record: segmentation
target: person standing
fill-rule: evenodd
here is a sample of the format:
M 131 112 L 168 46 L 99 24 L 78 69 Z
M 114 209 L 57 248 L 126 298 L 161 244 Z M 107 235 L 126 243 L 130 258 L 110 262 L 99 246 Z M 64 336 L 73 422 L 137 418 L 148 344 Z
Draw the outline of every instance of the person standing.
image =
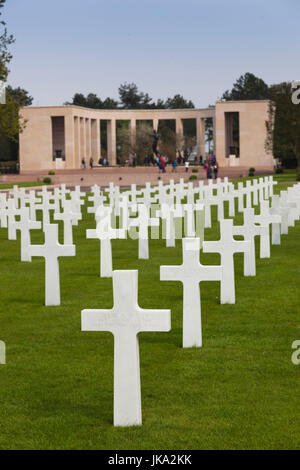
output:
M 166 171 L 165 169 L 166 165 L 164 157 L 161 155 L 160 158 L 160 163 L 162 172 L 165 173 Z
M 189 160 L 185 161 L 185 172 L 188 173 L 189 167 L 189 161 L 187 161 Z
M 82 164 L 82 168 L 85 169 L 86 169 L 86 163 L 84 158 L 83 157 L 81 162 Z
M 212 167 L 209 163 L 207 170 L 207 177 L 208 179 L 212 179 Z
M 206 179 L 207 178 L 208 172 L 208 162 L 206 161 L 205 160 L 204 167 L 206 175 Z
M 216 179 L 217 179 L 218 173 L 218 165 L 216 161 L 213 167 L 214 177 Z
M 177 163 L 175 159 L 172 163 L 172 172 L 176 172 Z
M 93 169 L 93 159 L 91 156 L 90 161 L 90 168 Z

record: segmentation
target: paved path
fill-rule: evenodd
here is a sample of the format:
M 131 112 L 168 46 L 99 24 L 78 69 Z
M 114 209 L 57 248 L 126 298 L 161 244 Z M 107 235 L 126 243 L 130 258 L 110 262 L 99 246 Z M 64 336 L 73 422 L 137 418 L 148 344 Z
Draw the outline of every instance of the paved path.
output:
M 160 178 L 164 183 L 168 183 L 170 179 L 178 180 L 183 177 L 187 180 L 193 174 L 191 170 L 195 167 L 190 167 L 187 174 L 184 167 L 178 167 L 176 173 L 173 173 L 171 167 L 168 165 L 166 173 L 159 173 L 157 167 L 138 167 L 134 168 L 126 167 L 118 167 L 100 168 L 81 170 L 70 170 L 56 171 L 56 175 L 50 175 L 51 180 L 54 185 L 64 183 L 70 186 L 81 185 L 79 186 L 87 187 L 97 183 L 100 186 L 108 186 L 110 182 L 126 187 L 131 184 L 144 185 L 146 182 L 157 183 Z M 41 181 L 49 174 L 46 172 L 34 172 L 24 175 L 4 175 L 1 179 L 3 183 L 10 184 L 25 182 Z M 238 167 L 236 168 L 220 168 L 218 176 L 221 177 L 228 176 L 230 179 L 235 178 L 248 176 L 248 168 Z M 198 173 L 196 173 L 198 179 L 206 179 L 205 171 L 202 167 L 198 167 Z M 260 174 L 268 174 L 269 172 L 261 170 L 261 172 L 257 172 L 256 177 Z

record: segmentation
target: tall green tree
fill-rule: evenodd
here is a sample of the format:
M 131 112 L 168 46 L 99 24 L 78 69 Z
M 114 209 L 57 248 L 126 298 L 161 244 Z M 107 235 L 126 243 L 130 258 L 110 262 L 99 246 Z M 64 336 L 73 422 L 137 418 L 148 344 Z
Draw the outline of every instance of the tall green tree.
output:
M 172 98 L 168 98 L 165 103 L 164 106 L 165 108 L 170 109 L 180 109 L 191 108 L 195 108 L 194 103 L 190 100 L 186 100 L 182 95 L 178 94 L 177 94 Z
M 231 91 L 226 90 L 221 98 L 227 101 L 236 100 L 255 100 L 270 99 L 270 91 L 269 87 L 262 79 L 255 76 L 254 74 L 248 72 L 240 76 L 234 84 Z
M 12 58 L 12 56 L 9 50 L 9 46 L 15 41 L 13 35 L 9 34 L 6 27 L 6 23 L 4 21 L 0 21 L 0 26 L 1 24 L 2 30 L 0 36 L 0 80 L 6 82 L 7 78 L 9 72 L 8 65 Z M 0 16 L 2 15 L 2 11 L 1 11 L 5 4 L 7 0 L 0 0 Z
M 89 93 L 85 96 L 81 93 L 75 93 L 71 101 L 63 103 L 66 105 L 73 105 L 90 108 L 97 109 L 116 109 L 118 106 L 118 102 L 109 97 L 102 101 L 100 97 L 99 97 L 94 93 Z
M 280 159 L 284 165 L 291 166 L 292 160 L 296 160 L 298 164 L 298 168 L 297 179 L 300 180 L 300 104 L 294 104 L 292 101 L 292 89 L 290 81 L 270 86 L 270 93 L 271 100 L 269 110 L 269 119 L 267 123 L 267 131 L 266 148 L 269 152 L 273 150 L 274 156 Z
M 6 102 L 14 105 L 10 106 L 10 110 L 14 109 L 13 117 L 7 113 L 7 108 L 5 111 L 8 118 L 8 124 L 10 128 L 8 132 L 2 132 L 0 138 L 0 159 L 6 161 L 14 160 L 14 161 L 18 160 L 19 140 L 20 125 L 15 127 L 15 134 L 12 133 L 13 129 L 10 122 L 17 121 L 20 109 L 25 106 L 30 106 L 33 101 L 33 97 L 29 95 L 28 91 L 20 87 L 14 88 L 9 85 L 6 88 Z M 26 121 L 23 121 L 23 126 L 26 125 Z
M 28 91 L 20 87 L 13 88 L 9 84 L 6 88 L 6 95 L 13 100 L 18 104 L 19 108 L 32 105 L 33 99 L 33 97 L 29 95 Z
M 129 83 L 125 82 L 125 83 L 121 84 L 118 89 L 120 101 L 120 105 L 122 109 L 146 109 L 153 108 L 154 104 L 152 99 L 148 93 L 139 92 L 137 85 L 133 83 Z
M 5 160 L 17 159 L 18 155 L 18 139 L 19 133 L 23 131 L 26 123 L 19 113 L 20 107 L 30 104 L 32 100 L 26 91 L 19 87 L 20 88 L 13 89 L 12 87 L 8 86 L 6 90 L 6 97 L 5 104 L 0 104 L 0 159 Z M 5 86 L 9 72 L 8 66 L 12 58 L 9 48 L 10 45 L 15 41 L 13 35 L 9 34 L 4 21 L 0 21 L 0 80 Z M 5 6 L 6 0 L 0 0 L 0 16 L 2 16 L 2 10 Z

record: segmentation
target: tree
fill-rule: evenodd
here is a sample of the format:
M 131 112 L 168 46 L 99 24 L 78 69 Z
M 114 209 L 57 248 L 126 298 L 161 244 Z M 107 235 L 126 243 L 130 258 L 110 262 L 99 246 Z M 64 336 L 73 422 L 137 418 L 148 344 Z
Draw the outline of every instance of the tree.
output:
M 172 98 L 168 98 L 165 103 L 164 107 L 168 109 L 180 109 L 191 108 L 195 108 L 195 107 L 192 101 L 187 101 L 182 95 L 178 94 L 177 94 Z
M 207 118 L 205 121 L 205 127 L 206 141 L 208 144 L 208 153 L 211 154 L 212 150 L 214 150 L 212 147 L 214 137 L 213 132 L 213 119 L 211 118 Z
M 231 91 L 226 90 L 221 98 L 227 101 L 236 100 L 255 100 L 270 99 L 270 90 L 267 84 L 261 79 L 257 77 L 251 73 L 246 73 L 240 76 L 234 84 Z
M 4 28 L 0 37 L 0 80 L 6 82 L 7 78 L 9 72 L 8 67 L 9 62 L 11 61 L 12 57 L 8 49 L 11 44 L 15 42 L 13 35 L 9 35 L 6 28 L 6 24 L 3 20 L 0 23 Z M 0 17 L 2 14 L 1 10 L 4 6 L 7 0 L 0 0 Z
M 142 122 L 141 125 L 137 126 L 136 131 L 135 139 L 133 141 L 130 128 L 124 126 L 120 129 L 118 138 L 121 149 L 120 155 L 120 159 L 123 163 L 128 159 L 130 155 L 136 155 L 136 164 L 143 164 L 146 156 L 152 154 L 152 147 L 153 139 L 152 135 L 153 131 L 152 126 L 147 123 Z
M 29 92 L 22 88 L 21 87 L 13 88 L 9 85 L 6 88 L 6 92 L 7 96 L 8 96 L 17 103 L 20 108 L 25 106 L 29 106 L 31 105 L 33 101 L 33 97 L 29 95 Z
M 103 102 L 103 109 L 117 109 L 118 107 L 118 102 L 111 98 L 107 97 Z
M 16 94 L 10 93 L 11 89 L 6 94 L 6 103 L 0 105 L 0 135 L 2 140 L 6 138 L 13 141 L 17 141 L 19 132 L 22 132 L 25 125 L 24 120 L 19 115 L 20 104 L 18 100 L 19 100 L 23 90 L 19 89 L 14 93 Z M 0 36 L 0 80 L 5 83 L 9 72 L 8 65 L 12 58 L 12 56 L 9 51 L 9 47 L 14 41 L 13 36 L 8 34 L 5 21 L 1 21 L 0 25 L 4 28 Z M 0 17 L 2 13 L 1 9 L 5 6 L 6 0 L 0 0 Z
M 85 96 L 81 93 L 75 93 L 73 97 L 71 102 L 66 102 L 63 104 L 68 105 L 73 105 L 90 108 L 95 109 L 116 109 L 118 106 L 118 102 L 108 97 L 103 101 L 94 93 L 90 93 Z
M 266 150 L 270 152 L 273 151 L 274 155 L 281 160 L 284 165 L 291 166 L 293 160 L 297 161 L 298 165 L 298 170 L 297 179 L 300 180 L 300 104 L 294 104 L 291 99 L 292 95 L 292 90 L 290 81 L 270 86 L 270 92 L 271 100 L 269 108 L 269 119 L 266 124 L 267 128 Z
M 21 107 L 28 106 L 32 104 L 33 99 L 28 92 L 20 87 L 14 88 L 7 86 L 6 91 L 6 105 L 0 105 L 0 120 L 1 124 L 0 141 L 0 160 L 5 161 L 18 160 L 19 134 L 20 130 L 19 119 L 19 112 Z M 23 127 L 26 123 L 23 120 Z
M 133 83 L 129 83 L 125 82 L 119 86 L 118 90 L 120 99 L 121 108 L 126 109 L 150 109 L 154 107 L 151 97 L 147 93 L 139 92 L 137 85 Z

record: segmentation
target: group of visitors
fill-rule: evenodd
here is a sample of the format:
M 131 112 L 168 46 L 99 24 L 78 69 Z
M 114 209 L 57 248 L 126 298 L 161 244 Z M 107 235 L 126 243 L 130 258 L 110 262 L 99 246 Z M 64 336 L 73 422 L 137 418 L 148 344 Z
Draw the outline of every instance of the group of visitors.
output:
M 212 178 L 217 179 L 218 173 L 218 164 L 215 156 L 210 156 L 206 162 L 205 162 L 204 166 L 206 173 L 207 180 L 208 179 L 214 179 Z
M 162 155 L 156 148 L 156 152 L 144 159 L 149 164 L 157 165 L 160 173 L 166 173 L 166 166 L 168 162 L 168 157 Z M 214 155 L 210 155 L 204 164 L 204 167 L 206 174 L 207 179 L 216 179 L 218 175 L 218 164 Z M 188 173 L 189 169 L 189 164 L 188 155 L 181 155 L 181 152 L 177 152 L 176 158 L 172 162 L 172 172 L 176 173 L 178 164 L 184 163 L 185 168 L 185 172 Z M 101 157 L 98 162 L 99 166 L 107 166 L 107 159 Z M 136 166 L 137 160 L 136 153 L 131 158 L 131 166 Z M 87 165 L 86 164 L 85 158 L 82 158 L 81 164 L 83 169 L 86 169 Z M 93 169 L 94 163 L 92 156 L 89 161 L 90 168 Z M 198 158 L 201 165 L 203 159 L 202 155 Z M 196 156 L 195 159 L 194 164 L 198 164 L 198 159 Z
M 178 165 L 183 164 L 181 163 L 185 164 L 188 160 L 189 158 L 189 154 L 187 150 L 184 150 L 183 152 L 177 149 L 176 154 L 176 160 Z
M 106 166 L 107 164 L 107 159 L 101 157 L 98 162 L 99 165 L 102 166 Z M 87 165 L 84 157 L 81 161 L 82 169 L 86 169 L 87 167 Z M 90 170 L 94 168 L 94 161 L 92 157 L 91 157 L 89 161 Z
M 163 156 L 158 152 L 157 152 L 155 160 L 157 165 L 159 169 L 159 172 L 165 173 L 166 171 L 166 158 Z

